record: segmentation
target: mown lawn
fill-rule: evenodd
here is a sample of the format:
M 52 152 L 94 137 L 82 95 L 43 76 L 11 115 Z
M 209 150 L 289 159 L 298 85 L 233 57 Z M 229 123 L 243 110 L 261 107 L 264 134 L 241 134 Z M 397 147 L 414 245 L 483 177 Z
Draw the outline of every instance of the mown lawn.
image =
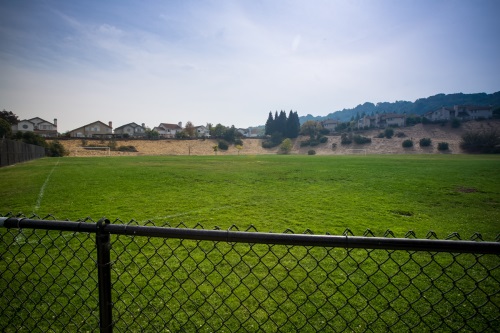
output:
M 52 215 L 58 219 L 108 218 L 115 221 L 162 225 L 213 228 L 217 227 L 244 230 L 253 226 L 260 231 L 282 232 L 288 228 L 298 233 L 308 229 L 317 234 L 342 234 L 347 227 L 357 236 L 369 229 L 379 237 L 389 228 L 399 238 L 412 229 L 421 239 L 432 229 L 441 239 L 456 231 L 466 240 L 476 231 L 486 240 L 493 240 L 500 231 L 500 158 L 496 156 L 420 155 L 416 156 L 259 156 L 68 158 L 40 160 L 0 169 L 0 214 Z M 494 330 L 500 323 L 498 312 L 500 305 L 498 255 L 483 255 L 332 248 L 215 242 L 111 235 L 113 318 L 116 332 L 140 331 L 193 332 L 282 331 L 325 332 Z M 0 330 L 5 332 L 28 331 L 97 331 L 99 320 L 95 240 L 93 234 L 21 229 L 0 229 Z
M 431 229 L 443 237 L 452 232 L 458 232 L 465 238 L 477 231 L 492 240 L 500 230 L 500 160 L 499 156 L 439 155 L 418 155 L 414 156 L 305 156 L 121 157 L 45 159 L 0 169 L 0 213 L 52 215 L 59 219 L 75 220 L 90 217 L 96 220 L 104 216 L 113 221 L 117 219 L 127 222 L 133 219 L 143 223 L 149 219 L 159 225 L 167 223 L 174 226 L 182 222 L 191 228 L 198 223 L 209 229 L 216 226 L 227 228 L 234 224 L 242 230 L 254 225 L 259 231 L 283 232 L 286 228 L 299 232 L 309 229 L 316 233 L 341 234 L 347 227 L 359 236 L 368 228 L 378 235 L 390 229 L 400 236 L 413 229 L 421 238 Z

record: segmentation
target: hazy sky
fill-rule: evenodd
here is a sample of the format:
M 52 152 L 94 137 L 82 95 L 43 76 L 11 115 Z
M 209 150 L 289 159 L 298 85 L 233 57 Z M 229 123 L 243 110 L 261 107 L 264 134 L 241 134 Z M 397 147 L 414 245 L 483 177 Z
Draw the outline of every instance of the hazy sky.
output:
M 441 93 L 492 93 L 500 90 L 500 0 L 302 0 L 192 1 L 186 0 L 126 1 L 4 0 L 0 7 L 0 108 L 12 111 L 22 119 L 38 117 L 51 121 L 57 117 L 60 133 L 98 120 L 113 121 L 114 128 L 134 121 L 153 128 L 162 122 L 173 123 L 191 121 L 197 126 L 209 123 L 240 127 L 264 124 L 270 111 L 295 110 L 300 115 L 322 115 L 364 103 L 415 99 Z

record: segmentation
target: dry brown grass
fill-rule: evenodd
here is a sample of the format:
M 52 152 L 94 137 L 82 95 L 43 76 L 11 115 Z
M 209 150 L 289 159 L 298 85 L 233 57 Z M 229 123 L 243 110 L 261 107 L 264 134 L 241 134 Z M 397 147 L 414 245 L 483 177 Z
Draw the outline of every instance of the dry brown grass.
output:
M 500 130 L 500 121 L 467 122 L 455 129 L 448 125 L 444 126 L 438 125 L 425 125 L 419 124 L 413 127 L 395 128 L 394 133 L 403 132 L 405 137 L 394 137 L 390 139 L 382 138 L 376 138 L 377 134 L 384 130 L 379 129 L 360 132 L 361 135 L 372 138 L 372 143 L 359 145 L 355 144 L 345 145 L 340 145 L 340 136 L 333 135 L 328 137 L 328 142 L 314 147 L 300 147 L 300 141 L 307 139 L 301 137 L 293 140 L 294 144 L 291 154 L 307 154 L 310 149 L 314 149 L 317 155 L 339 155 L 360 153 L 373 154 L 421 154 L 442 153 L 437 148 L 438 142 L 448 142 L 449 150 L 444 153 L 463 153 L 459 146 L 462 134 L 468 131 L 495 128 Z M 134 146 L 138 152 L 128 152 L 112 151 L 111 155 L 115 156 L 156 155 L 215 155 L 213 146 L 217 145 L 217 140 L 159 140 L 155 141 L 143 140 L 120 140 L 116 140 L 116 146 Z M 277 154 L 278 148 L 267 149 L 261 148 L 262 139 L 245 139 L 243 147 L 240 151 L 231 145 L 227 151 L 218 150 L 217 155 L 235 155 L 239 154 L 246 155 Z M 71 156 L 101 156 L 106 154 L 102 151 L 82 150 L 82 139 L 60 140 Z M 108 144 L 108 140 L 87 140 L 87 146 L 104 146 Z M 421 148 L 418 143 L 421 138 L 431 138 L 433 143 L 430 147 Z M 415 145 L 411 148 L 402 148 L 402 142 L 407 139 L 412 139 Z M 335 148 L 331 148 L 333 144 L 337 144 Z M 362 152 L 356 149 L 365 149 Z

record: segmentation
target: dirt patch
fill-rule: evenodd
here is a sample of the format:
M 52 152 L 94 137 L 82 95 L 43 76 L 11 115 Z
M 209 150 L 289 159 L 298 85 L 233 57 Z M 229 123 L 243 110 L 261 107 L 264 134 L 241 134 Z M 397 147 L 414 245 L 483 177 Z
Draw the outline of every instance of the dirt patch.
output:
M 478 192 L 478 189 L 471 187 L 466 187 L 460 186 L 455 189 L 456 192 L 465 193 L 471 193 Z

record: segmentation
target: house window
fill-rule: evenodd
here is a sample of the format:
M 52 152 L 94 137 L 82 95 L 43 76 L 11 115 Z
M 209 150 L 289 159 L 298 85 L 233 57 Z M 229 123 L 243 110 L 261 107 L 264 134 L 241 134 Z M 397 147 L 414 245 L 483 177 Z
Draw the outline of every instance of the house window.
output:
M 23 124 L 25 125 L 22 125 L 23 130 L 24 129 L 28 129 L 28 125 L 27 124 Z

